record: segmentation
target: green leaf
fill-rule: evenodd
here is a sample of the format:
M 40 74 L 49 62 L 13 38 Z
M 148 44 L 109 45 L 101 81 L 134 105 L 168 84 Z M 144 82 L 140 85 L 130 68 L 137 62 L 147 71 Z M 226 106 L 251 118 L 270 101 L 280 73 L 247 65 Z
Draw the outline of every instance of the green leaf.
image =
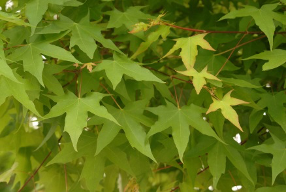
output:
M 64 164 L 76 159 L 77 159 L 83 156 L 94 156 L 96 144 L 96 137 L 93 133 L 85 131 L 84 131 L 80 137 L 78 143 L 78 151 L 75 151 L 74 147 L 72 142 L 62 143 L 60 144 L 64 146 L 60 152 L 46 165 L 48 166 L 52 164 L 58 163 L 59 164 Z
M 270 144 L 264 144 L 256 146 L 255 146 L 248 149 L 253 149 L 266 153 L 270 153 L 273 155 L 272 164 L 272 185 L 273 185 L 278 174 L 286 170 L 286 147 L 285 142 L 282 141 L 277 137 L 273 134 L 271 134 L 274 143 L 269 145 Z
M 24 82 L 23 81 L 20 77 L 18 77 L 18 81 L 21 83 L 17 83 L 3 76 L 0 76 L 0 88 L 1 92 L 0 99 L 0 104 L 2 104 L 5 100 L 6 97 L 11 96 L 12 96 L 17 100 L 25 107 L 30 110 L 36 115 L 39 117 L 41 117 L 41 116 L 35 107 L 34 103 L 31 101 L 28 95 L 24 86 L 23 85 Z
M 23 60 L 24 70 L 29 72 L 36 77 L 39 82 L 44 86 L 43 79 L 42 75 L 44 67 L 44 62 L 41 55 L 42 54 L 59 59 L 77 63 L 81 63 L 78 60 L 74 58 L 72 54 L 64 49 L 57 46 L 45 43 L 32 43 L 17 49 L 9 56 L 9 59 L 16 61 Z
M 243 9 L 232 11 L 221 18 L 220 20 L 227 19 L 232 19 L 238 17 L 242 17 L 251 16 L 254 20 L 257 26 L 264 32 L 268 39 L 270 45 L 270 49 L 272 50 L 273 44 L 273 37 L 275 29 L 274 21 L 272 20 L 276 20 L 283 23 L 284 24 L 286 24 L 285 18 L 286 19 L 285 15 L 278 14 L 273 11 L 277 6 L 279 4 L 267 4 L 265 5 L 264 5 L 259 9 L 255 7 L 251 6 L 245 5 Z
M 46 1 L 38 0 L 30 0 L 26 5 L 26 10 L 25 12 L 30 24 L 31 24 L 32 28 L 31 26 L 32 34 L 33 34 L 38 24 L 42 19 L 43 15 L 44 15 L 48 8 L 48 4 L 50 3 L 53 4 L 69 6 L 78 6 L 82 3 L 76 1 L 62 0 L 44 0 Z M 74 4 L 75 3 L 77 4 Z
M 106 95 L 99 93 L 95 92 L 88 95 L 84 98 L 79 98 L 70 92 L 69 91 L 66 95 L 58 97 L 59 101 L 44 118 L 50 118 L 59 116 L 66 113 L 65 124 L 64 131 L 68 132 L 71 138 L 75 150 L 77 150 L 77 143 L 80 136 L 82 132 L 83 128 L 87 126 L 88 111 L 96 115 L 110 120 L 116 123 L 118 122 L 107 112 L 106 108 L 99 104 L 100 100 Z
M 167 57 L 168 56 L 174 52 L 179 49 L 181 49 L 180 55 L 184 64 L 187 69 L 193 68 L 196 60 L 196 56 L 198 55 L 198 46 L 202 47 L 204 49 L 215 51 L 211 46 L 204 38 L 207 34 L 206 33 L 204 34 L 200 34 L 196 35 L 186 38 L 182 38 L 176 39 L 176 43 L 163 58 Z
M 36 28 L 37 24 L 41 21 L 42 17 L 48 8 L 48 6 L 49 0 L 44 1 L 38 0 L 30 0 L 26 5 L 26 12 L 25 12 L 30 24 L 31 24 L 32 34 L 33 34 Z
M 127 29 L 132 30 L 134 24 L 139 23 L 140 18 L 141 19 L 145 19 L 146 20 L 151 18 L 153 17 L 140 11 L 143 7 L 141 6 L 136 6 L 134 7 L 129 7 L 126 12 L 121 12 L 114 8 L 112 11 L 104 12 L 109 15 L 110 15 L 110 19 L 108 23 L 107 28 L 118 28 L 122 26 L 123 25 L 125 25 Z
M 281 92 L 274 94 L 264 94 L 261 96 L 261 100 L 258 102 L 258 106 L 259 105 L 263 108 L 267 106 L 269 115 L 282 127 L 285 132 L 286 132 L 286 114 L 285 110 L 284 103 L 286 103 L 285 93 L 282 90 Z
M 224 151 L 226 155 L 233 165 L 250 181 L 251 181 L 252 184 L 254 184 L 253 180 L 249 174 L 245 161 L 241 155 L 235 148 L 230 145 L 223 145 L 224 149 Z
M 37 32 L 39 34 L 45 34 L 58 33 L 64 31 L 70 31 L 71 29 L 72 35 L 70 41 L 70 47 L 73 47 L 74 45 L 78 45 L 80 49 L 84 52 L 85 52 L 91 59 L 93 55 L 95 50 L 96 50 L 97 46 L 94 41 L 95 40 L 102 44 L 105 47 L 111 49 L 120 53 L 122 53 L 115 45 L 110 39 L 105 39 L 101 33 L 102 27 L 101 29 L 98 25 L 92 24 L 90 23 L 89 18 L 89 13 L 78 23 L 76 23 L 67 17 L 63 15 L 60 15 L 60 20 L 55 21 L 53 22 L 49 25 L 43 28 L 41 31 Z
M 92 71 L 98 71 L 105 70 L 105 72 L 108 78 L 111 82 L 113 86 L 113 89 L 115 89 L 121 80 L 123 75 L 124 74 L 129 76 L 133 78 L 138 81 L 152 81 L 162 83 L 164 82 L 158 78 L 154 75 L 148 70 L 140 66 L 140 64 L 133 61 L 122 55 L 120 55 L 116 53 L 115 52 L 113 56 L 114 60 L 104 60 Z
M 213 185 L 215 189 L 222 174 L 224 174 L 226 165 L 226 156 L 224 152 L 223 146 L 218 143 L 216 144 L 215 144 L 213 148 L 209 151 L 208 156 L 208 163 L 210 171 L 213 176 Z
M 117 147 L 107 147 L 104 149 L 104 153 L 106 157 L 107 158 L 112 162 L 118 166 L 121 169 L 132 175 L 134 175 L 133 171 L 132 170 L 128 161 L 127 155 L 121 149 Z
M 0 20 L 2 20 L 13 23 L 17 25 L 30 26 L 29 24 L 25 22 L 21 19 L 20 19 L 13 14 L 0 11 Z
M 146 41 L 141 43 L 137 50 L 136 51 L 132 56 L 131 59 L 136 59 L 138 55 L 139 55 L 144 52 L 150 47 L 152 43 L 156 41 L 160 36 L 164 39 L 166 38 L 166 37 L 170 32 L 170 27 L 166 26 L 160 26 L 157 31 L 153 32 L 148 36 Z
M 18 81 L 13 73 L 12 69 L 7 65 L 4 51 L 3 50 L 3 41 L 0 40 L 0 75 L 2 75 L 11 80 L 17 83 L 19 83 L 19 81 Z
M 63 167 L 63 166 L 56 165 L 52 165 L 40 171 L 40 175 L 39 173 L 41 179 L 39 182 L 40 184 L 45 186 L 45 190 L 50 191 L 57 192 L 61 192 L 66 190 L 65 181 L 65 171 Z M 70 181 L 69 177 L 68 179 L 67 177 L 68 181 Z
M 105 121 L 100 132 L 98 136 L 97 143 L 96 153 L 95 155 L 99 154 L 102 150 L 103 149 L 114 139 L 121 129 L 121 127 L 114 123 L 110 121 Z
M 91 192 L 95 192 L 97 187 L 98 187 L 100 180 L 103 179 L 105 164 L 105 158 L 101 156 L 88 156 L 86 159 L 82 172 L 80 178 L 85 180 L 87 187 Z
M 206 113 L 207 114 L 216 110 L 221 109 L 221 112 L 226 119 L 227 119 L 239 129 L 243 132 L 243 131 L 240 125 L 237 113 L 236 112 L 231 106 L 243 104 L 247 104 L 249 103 L 235 98 L 232 98 L 230 95 L 233 90 L 231 90 L 224 96 L 222 100 L 217 100 L 213 98 L 213 102 Z
M 16 167 L 17 169 L 18 164 L 16 161 L 9 170 L 7 170 L 1 174 L 0 175 L 0 182 L 4 182 L 8 183 L 10 180 L 10 179 L 14 174 Z
M 271 51 L 265 51 L 261 53 L 254 55 L 243 60 L 256 59 L 268 60 L 269 61 L 265 63 L 262 68 L 263 68 L 263 72 L 264 71 L 276 68 L 282 65 L 286 62 L 286 57 L 285 59 L 286 53 L 286 51 L 284 50 L 279 49 L 275 49 Z
M 284 185 L 276 185 L 278 186 L 268 187 L 263 187 L 259 188 L 254 192 L 279 192 L 286 191 L 286 186 Z
M 251 83 L 241 79 L 229 78 L 219 78 L 224 82 L 229 83 L 240 87 L 253 88 L 259 88 L 262 86 L 255 85 Z
M 186 106 L 179 108 L 175 106 L 169 102 L 165 102 L 168 104 L 165 106 L 161 106 L 153 108 L 148 108 L 148 110 L 155 114 L 159 116 L 159 120 L 153 125 L 147 135 L 147 138 L 159 132 L 161 132 L 170 127 L 172 127 L 172 133 L 176 147 L 177 147 L 181 161 L 182 161 L 184 152 L 185 152 L 187 145 L 189 141 L 190 129 L 189 127 L 190 125 L 199 131 L 203 134 L 213 137 L 218 140 L 222 142 L 222 141 L 216 134 L 206 121 L 204 121 L 201 114 L 206 111 L 204 109 L 194 105 Z
M 206 83 L 206 81 L 205 79 L 215 80 L 218 81 L 222 81 L 215 76 L 207 72 L 207 67 L 205 67 L 201 72 L 197 72 L 194 68 L 190 68 L 186 71 L 177 71 L 177 72 L 186 76 L 193 77 L 193 84 L 195 88 L 197 94 L 199 94 L 201 90 Z
M 70 41 L 70 48 L 74 46 L 74 45 L 78 45 L 79 48 L 88 55 L 88 57 L 92 59 L 93 57 L 93 55 L 97 47 L 97 46 L 93 38 L 84 30 L 84 26 L 81 24 L 85 24 L 85 23 L 89 24 L 89 15 L 87 15 L 87 18 L 83 18 L 80 23 L 74 23 L 73 27 L 72 28 L 72 35 Z
M 143 114 L 144 108 L 146 104 L 146 101 L 135 101 L 137 102 L 132 102 L 127 104 L 124 109 L 117 109 L 110 106 L 108 108 L 110 112 L 115 118 L 119 123 L 124 131 L 129 142 L 131 146 L 137 149 L 137 150 L 151 159 L 156 162 L 156 161 L 151 151 L 150 145 L 149 142 L 146 142 L 146 134 L 143 127 L 140 123 L 144 123 L 144 119 L 146 119 Z

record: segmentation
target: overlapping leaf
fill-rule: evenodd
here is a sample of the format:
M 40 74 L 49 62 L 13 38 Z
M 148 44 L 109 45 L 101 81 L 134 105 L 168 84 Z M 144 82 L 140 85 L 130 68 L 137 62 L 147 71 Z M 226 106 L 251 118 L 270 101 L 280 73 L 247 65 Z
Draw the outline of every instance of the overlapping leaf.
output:
M 134 59 L 139 55 L 148 49 L 151 45 L 154 42 L 161 36 L 164 40 L 166 37 L 170 32 L 170 27 L 166 26 L 160 26 L 158 30 L 154 32 L 153 32 L 148 36 L 146 41 L 141 43 L 137 50 L 136 51 L 132 56 L 131 59 Z
M 224 96 L 222 100 L 219 100 L 213 99 L 213 102 L 206 113 L 207 114 L 216 110 L 221 109 L 221 112 L 226 119 L 227 119 L 239 129 L 242 131 L 243 131 L 240 125 L 237 113 L 236 112 L 231 106 L 243 104 L 247 104 L 249 103 L 235 98 L 232 98 L 230 95 L 233 90 L 231 90 Z
M 267 60 L 269 61 L 265 63 L 262 68 L 263 68 L 264 71 L 276 68 L 286 63 L 286 51 L 281 49 L 275 49 L 271 51 L 266 51 L 252 56 L 245 59 L 245 60 L 252 59 L 258 59 Z
M 96 115 L 110 120 L 116 123 L 118 122 L 108 113 L 105 107 L 104 107 L 99 104 L 100 100 L 106 95 L 100 93 L 94 92 L 90 94 L 84 98 L 80 98 L 76 97 L 73 93 L 69 92 L 66 95 L 58 97 L 59 101 L 50 111 L 44 118 L 50 118 L 59 116 L 66 113 L 65 124 L 64 131 L 68 132 L 71 138 L 74 147 L 77 151 L 77 143 L 80 136 L 82 132 L 83 128 L 87 126 L 88 111 Z
M 70 41 L 70 47 L 74 47 L 76 45 L 91 58 L 93 58 L 93 55 L 97 47 L 97 46 L 94 40 L 95 40 L 100 43 L 105 47 L 121 53 L 121 52 L 110 39 L 105 39 L 101 33 L 101 28 L 97 25 L 91 24 L 90 21 L 89 17 L 90 17 L 89 13 L 84 17 L 83 17 L 79 23 L 76 23 L 67 17 L 63 15 L 60 15 L 60 20 L 56 21 L 45 27 L 40 31 L 39 30 L 38 34 L 47 34 L 58 33 L 62 31 L 69 31 L 71 30 L 72 35 Z
M 139 6 L 135 6 L 137 7 L 131 7 L 126 10 L 126 12 L 122 12 L 116 9 L 115 8 L 111 11 L 106 12 L 106 14 L 110 15 L 110 19 L 108 23 L 107 28 L 118 28 L 124 25 L 128 28 L 127 29 L 131 30 L 134 24 L 139 23 L 140 18 L 141 19 L 145 19 L 146 20 L 151 18 L 153 17 L 140 11 L 143 7 Z
M 153 108 L 148 108 L 148 110 L 155 114 L 159 116 L 159 120 L 153 125 L 147 135 L 147 138 L 159 132 L 161 132 L 170 127 L 172 127 L 172 133 L 174 140 L 176 146 L 178 150 L 181 161 L 186 148 L 189 141 L 190 130 L 189 126 L 192 126 L 203 134 L 213 137 L 220 141 L 221 140 L 216 134 L 206 121 L 204 121 L 201 114 L 206 111 L 204 109 L 199 107 L 195 105 L 186 106 L 179 108 L 175 106 L 168 101 L 166 106 L 161 106 Z
M 251 16 L 254 20 L 257 26 L 264 32 L 268 39 L 270 45 L 270 49 L 272 49 L 273 45 L 273 37 L 275 29 L 275 27 L 274 20 L 278 21 L 284 24 L 286 24 L 286 16 L 281 14 L 279 14 L 273 11 L 277 6 L 279 4 L 268 4 L 264 5 L 259 9 L 255 7 L 251 6 L 245 5 L 243 9 L 235 10 L 237 11 L 232 11 L 221 18 L 220 20 L 226 19 L 230 19 L 238 17 L 244 17 Z
M 274 94 L 263 94 L 260 101 L 258 102 L 258 106 L 259 105 L 263 108 L 267 107 L 268 109 L 269 114 L 273 119 L 275 121 L 282 127 L 285 132 L 286 132 L 286 114 L 285 110 L 284 103 L 286 103 L 286 99 L 285 94 L 282 90 L 281 92 Z
M 123 74 L 127 75 L 133 78 L 138 81 L 151 81 L 163 83 L 163 81 L 158 78 L 154 75 L 148 70 L 142 67 L 137 63 L 133 61 L 122 55 L 120 55 L 116 53 L 115 52 L 113 56 L 114 60 L 104 60 L 92 71 L 100 71 L 105 70 L 105 72 L 108 78 L 111 82 L 113 86 L 113 89 L 115 89 L 117 85 L 118 85 L 122 78 Z
M 217 78 L 217 77 L 207 72 L 207 67 L 205 67 L 201 72 L 197 72 L 194 68 L 190 68 L 186 71 L 177 71 L 177 72 L 186 76 L 193 77 L 193 84 L 195 88 L 197 94 L 199 94 L 201 90 L 206 83 L 206 80 L 204 79 L 209 79 L 219 81 L 221 80 Z
M 208 34 L 200 34 L 186 38 L 182 38 L 176 39 L 176 43 L 173 47 L 163 58 L 168 56 L 174 52 L 179 49 L 181 49 L 180 54 L 181 57 L 186 68 L 188 69 L 193 68 L 196 60 L 196 56 L 198 55 L 198 46 L 202 47 L 204 49 L 215 51 L 208 42 L 203 38 Z
M 32 35 L 34 32 L 36 27 L 40 21 L 41 21 L 44 14 L 47 11 L 49 2 L 50 3 L 53 4 L 62 5 L 66 4 L 66 6 L 73 6 L 74 5 L 69 2 L 77 2 L 77 4 L 73 4 L 76 6 L 79 6 L 81 3 L 74 0 L 47 0 L 43 1 L 39 0 L 30 0 L 26 5 L 26 15 L 29 21 L 32 26 L 31 28 L 32 30 Z
M 42 78 L 42 74 L 44 67 L 44 63 L 41 54 L 43 54 L 52 57 L 76 63 L 80 63 L 72 54 L 64 49 L 54 45 L 46 43 L 32 43 L 24 46 L 15 50 L 9 57 L 10 60 L 16 61 L 23 60 L 23 62 L 24 70 L 29 72 L 36 77 L 39 82 L 44 86 L 43 80 Z
M 278 174 L 285 170 L 286 168 L 286 144 L 273 134 L 271 134 L 272 138 L 274 142 L 273 144 L 264 144 L 256 146 L 250 148 L 248 149 L 253 149 L 266 153 L 270 153 L 273 155 L 272 164 L 272 185 L 273 185 Z
M 98 154 L 100 150 L 104 148 L 106 145 L 112 141 L 118 132 L 119 129 L 123 129 L 129 142 L 131 146 L 135 148 L 140 152 L 156 162 L 151 150 L 149 142 L 146 142 L 146 134 L 143 127 L 140 123 L 147 125 L 146 124 L 146 118 L 143 114 L 144 108 L 147 102 L 143 100 L 141 101 L 132 102 L 126 105 L 124 109 L 117 109 L 113 107 L 107 106 L 110 112 L 115 118 L 121 126 L 117 125 L 109 125 L 112 127 L 106 126 L 105 129 L 111 128 L 111 131 L 115 133 L 110 133 L 112 136 L 108 138 L 107 135 L 109 132 L 108 130 L 103 130 L 99 135 L 98 141 L 102 141 L 96 145 L 101 147 L 99 147 L 96 153 Z M 109 142 L 103 141 L 105 137 Z

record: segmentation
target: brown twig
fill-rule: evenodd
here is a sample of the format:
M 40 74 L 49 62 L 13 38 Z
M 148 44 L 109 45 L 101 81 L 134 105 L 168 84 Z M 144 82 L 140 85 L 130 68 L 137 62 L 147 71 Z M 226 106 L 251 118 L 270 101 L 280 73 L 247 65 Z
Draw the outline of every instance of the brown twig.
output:
M 263 36 L 261 36 L 259 37 L 246 42 L 238 45 L 232 48 L 225 51 L 221 52 L 217 54 L 213 54 L 216 56 L 221 55 L 235 49 L 245 45 L 247 44 L 255 41 L 266 37 L 264 34 Z
M 181 29 L 182 30 L 195 32 L 204 33 L 214 33 L 231 34 L 265 34 L 261 31 L 249 31 L 251 32 L 243 31 L 217 31 L 207 30 L 203 30 L 191 28 L 183 27 L 172 24 L 171 24 L 164 22 L 160 22 L 160 24 L 172 27 L 173 28 Z M 286 34 L 286 32 L 276 32 L 273 34 Z
M 37 173 L 41 167 L 42 167 L 45 162 L 49 157 L 51 155 L 52 151 L 51 150 L 39 166 L 34 172 L 31 176 L 18 191 L 19 192 L 21 192 L 24 188 L 30 181 L 30 180 L 34 178 L 34 177 Z
M 52 152 L 52 150 L 51 150 L 41 163 L 39 166 L 29 178 L 24 184 L 18 191 L 19 192 L 21 192 L 30 181 L 30 180 L 34 178 L 34 177 L 46 161 L 48 159 Z M 62 136 L 58 139 L 58 143 L 61 141 L 62 137 Z
M 106 91 L 106 92 L 110 94 L 111 97 L 115 103 L 118 107 L 118 108 L 122 110 L 122 109 L 116 100 L 106 87 L 101 83 L 99 83 Z
M 245 33 L 238 42 L 235 47 L 235 49 L 232 50 L 225 62 L 216 74 L 215 76 L 219 76 L 218 75 L 222 70 L 225 66 L 226 64 L 227 63 L 234 52 L 236 48 L 237 45 L 238 46 L 242 40 L 246 35 Z

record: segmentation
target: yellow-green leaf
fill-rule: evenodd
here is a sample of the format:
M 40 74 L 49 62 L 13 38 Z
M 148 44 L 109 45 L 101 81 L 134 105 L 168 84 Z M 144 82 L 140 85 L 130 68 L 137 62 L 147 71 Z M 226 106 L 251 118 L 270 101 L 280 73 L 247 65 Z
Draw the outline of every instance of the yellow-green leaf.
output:
M 204 34 L 200 34 L 185 38 L 182 38 L 176 39 L 176 43 L 173 47 L 163 58 L 168 56 L 174 52 L 179 49 L 181 49 L 180 55 L 186 68 L 188 69 L 193 68 L 194 65 L 196 60 L 196 56 L 198 55 L 198 48 L 196 47 L 200 46 L 204 49 L 215 51 L 215 49 L 211 47 L 211 45 L 203 38 L 207 35 L 205 32 Z
M 226 119 L 227 119 L 234 125 L 243 132 L 243 131 L 240 125 L 238 116 L 236 112 L 231 106 L 243 104 L 247 104 L 249 103 L 232 97 L 230 95 L 233 90 L 231 90 L 224 96 L 222 100 L 219 100 L 213 99 L 213 102 L 206 113 L 207 114 L 211 112 L 213 112 L 219 109 L 221 109 L 221 112 Z
M 193 84 L 195 88 L 197 94 L 199 94 L 201 90 L 206 83 L 206 80 L 204 79 L 210 79 L 220 81 L 222 81 L 215 76 L 207 72 L 207 67 L 205 67 L 201 72 L 197 72 L 194 68 L 190 68 L 186 71 L 177 71 L 177 72 L 186 76 L 194 77 L 193 78 Z

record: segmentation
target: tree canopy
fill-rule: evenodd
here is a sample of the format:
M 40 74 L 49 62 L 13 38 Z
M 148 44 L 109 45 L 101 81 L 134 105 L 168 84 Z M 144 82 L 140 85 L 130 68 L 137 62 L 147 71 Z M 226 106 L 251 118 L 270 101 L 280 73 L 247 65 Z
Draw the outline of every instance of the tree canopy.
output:
M 0 4 L 0 48 L 0 191 L 67 192 L 123 192 L 218 191 L 280 192 L 286 190 L 286 10 L 286 0 L 98 0 L 2 0 Z

